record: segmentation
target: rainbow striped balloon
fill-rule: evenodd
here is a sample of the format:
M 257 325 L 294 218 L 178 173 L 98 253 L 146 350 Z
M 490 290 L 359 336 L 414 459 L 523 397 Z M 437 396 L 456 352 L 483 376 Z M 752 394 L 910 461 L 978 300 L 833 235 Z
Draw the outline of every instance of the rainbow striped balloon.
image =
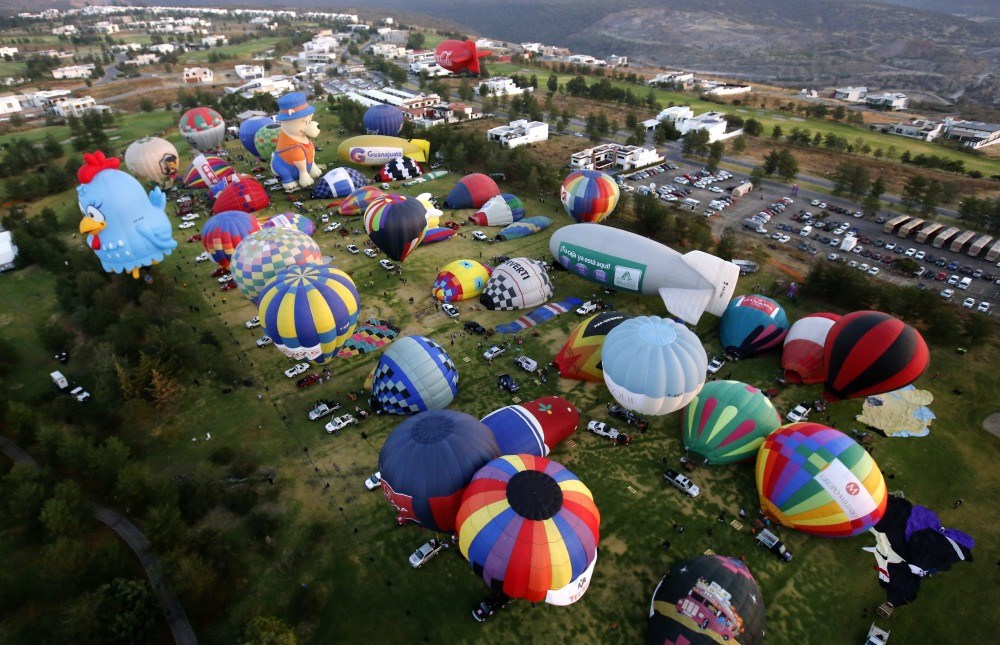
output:
M 203 246 L 214 261 L 224 268 L 229 268 L 231 258 L 236 248 L 243 239 L 261 228 L 257 219 L 244 211 L 224 211 L 209 218 L 203 227 L 201 233 Z
M 261 292 L 280 270 L 286 267 L 301 264 L 313 263 L 318 264 L 322 262 L 322 252 L 314 239 L 296 229 L 286 228 L 267 228 L 258 231 L 246 237 L 237 247 L 230 261 L 232 273 L 239 289 L 247 298 L 256 303 Z
M 409 253 L 417 248 L 422 238 L 424 230 L 427 225 L 427 208 L 424 203 L 415 198 L 396 194 L 385 194 L 372 202 L 365 211 L 364 220 L 365 229 L 373 243 L 391 259 L 402 263 Z
M 465 491 L 456 521 L 460 550 L 488 586 L 509 596 L 535 602 L 543 601 L 564 606 L 578 600 L 587 589 L 596 559 L 596 549 L 599 538 L 600 515 L 589 489 L 571 472 L 561 465 L 546 458 L 522 454 L 502 456 L 488 463 L 477 472 Z
M 360 308 L 359 294 L 351 278 L 344 272 L 328 266 L 313 264 L 302 264 L 281 269 L 260 295 L 259 314 L 262 325 L 278 349 L 294 360 L 309 360 L 317 364 L 323 364 L 333 359 L 341 347 L 352 335 L 357 324 Z
M 560 198 L 568 214 L 578 223 L 597 223 L 606 218 L 616 207 L 620 194 L 618 184 L 608 175 L 600 171 L 588 170 L 579 170 L 571 173 L 561 185 Z
M 341 215 L 348 216 L 354 216 L 363 215 L 370 204 L 384 194 L 378 187 L 372 186 L 365 186 L 355 190 L 340 204 L 339 211 Z
M 827 537 L 848 537 L 860 534 L 877 523 L 885 513 L 887 501 L 887 489 L 878 465 L 860 445 L 840 431 L 815 423 L 794 423 L 781 427 L 766 438 L 758 454 L 756 465 L 756 480 L 762 509 L 770 517 L 785 526 L 815 535 Z
M 697 455 L 710 464 L 726 464 L 750 459 L 756 455 L 766 436 L 781 426 L 781 418 L 769 399 L 759 390 L 742 382 L 725 380 L 708 382 L 682 412 L 683 442 L 686 450 Z

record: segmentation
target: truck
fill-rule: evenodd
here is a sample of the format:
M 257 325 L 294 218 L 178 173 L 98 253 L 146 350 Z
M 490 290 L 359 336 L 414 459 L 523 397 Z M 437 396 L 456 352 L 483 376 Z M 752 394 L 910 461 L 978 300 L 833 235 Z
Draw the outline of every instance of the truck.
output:
M 965 252 L 972 243 L 977 234 L 975 231 L 966 231 L 963 232 L 953 239 L 949 247 L 951 251 L 956 253 Z
M 913 218 L 900 226 L 896 234 L 900 237 L 905 239 L 912 233 L 918 230 L 925 222 L 925 220 L 918 218 Z
M 993 242 L 994 238 L 991 235 L 985 234 L 975 240 L 969 248 L 967 255 L 973 257 L 977 257 Z
M 792 560 L 793 556 L 787 549 L 780 539 L 772 532 L 765 528 L 759 531 L 755 538 L 758 542 L 787 563 Z
M 857 238 L 852 236 L 846 236 L 843 240 L 840 246 L 840 251 L 850 252 L 857 244 Z
M 743 221 L 743 227 L 746 229 L 756 233 L 762 234 L 766 234 L 767 230 L 762 223 L 758 221 L 751 218 L 745 218 Z
M 688 478 L 671 469 L 667 469 L 663 475 L 664 481 L 672 485 L 693 498 L 698 496 L 700 492 L 700 488 Z
M 79 386 L 71 388 L 68 379 L 59 371 L 55 371 L 49 374 L 51 379 L 57 389 L 62 392 L 67 393 L 77 401 L 83 403 L 89 400 L 91 395 L 83 387 Z
M 940 233 L 932 240 L 932 246 L 939 249 L 945 247 L 956 235 L 960 233 L 960 229 L 956 227 L 950 227 Z
M 61 391 L 66 391 L 69 387 L 69 383 L 65 376 L 59 371 L 55 371 L 50 374 L 53 384 Z
M 1000 240 L 996 240 L 987 252 L 985 256 L 985 260 L 989 262 L 993 262 L 997 261 L 1000 256 Z
M 907 215 L 901 215 L 886 221 L 883 227 L 883 233 L 892 234 L 896 233 L 900 226 L 901 226 L 913 218 Z
M 915 240 L 919 243 L 926 243 L 930 241 L 940 232 L 944 230 L 944 225 L 936 222 L 928 222 L 916 233 Z

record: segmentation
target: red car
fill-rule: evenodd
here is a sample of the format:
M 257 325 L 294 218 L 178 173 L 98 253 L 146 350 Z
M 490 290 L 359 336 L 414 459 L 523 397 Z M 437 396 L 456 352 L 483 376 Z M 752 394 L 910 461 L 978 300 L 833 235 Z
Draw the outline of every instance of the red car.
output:
M 937 281 L 942 282 L 946 280 L 947 278 L 947 273 L 945 272 L 941 272 L 936 275 L 934 279 Z
M 457 230 L 462 226 L 453 220 L 450 220 L 446 222 L 445 221 L 444 226 L 453 230 Z
M 306 388 L 311 386 L 319 382 L 323 379 L 322 375 L 317 373 L 307 375 L 296 382 L 297 387 L 302 388 Z
M 224 292 L 232 290 L 237 288 L 235 281 L 225 282 L 222 286 L 221 284 L 220 290 Z
M 188 238 L 187 241 L 189 243 L 197 242 L 202 240 L 202 236 L 201 234 L 197 234 Z
M 214 271 L 210 274 L 210 277 L 217 278 L 229 272 L 228 270 L 220 266 Z

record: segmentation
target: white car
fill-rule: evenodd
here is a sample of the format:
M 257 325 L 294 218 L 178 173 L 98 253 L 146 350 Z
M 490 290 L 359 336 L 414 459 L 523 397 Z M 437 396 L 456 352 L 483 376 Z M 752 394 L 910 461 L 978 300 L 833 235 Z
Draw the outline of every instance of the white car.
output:
M 965 299 L 962 304 L 962 307 L 965 308 L 971 309 L 975 307 L 976 303 L 974 299 L 970 297 Z
M 337 433 L 344 428 L 349 425 L 356 423 L 356 419 L 350 414 L 346 414 L 335 418 L 326 424 L 325 428 L 327 433 Z
M 377 471 L 365 480 L 365 486 L 369 491 L 373 491 L 381 487 L 381 480 L 380 471 Z
M 363 254 L 371 258 L 373 258 L 377 256 L 378 252 L 373 249 L 369 248 L 367 248 L 363 250 Z
M 226 273 L 217 279 L 218 283 L 223 284 L 234 281 L 234 276 L 230 273 Z
M 787 420 L 793 422 L 799 422 L 806 421 L 811 410 L 812 409 L 802 405 L 798 405 L 785 415 Z
M 448 549 L 450 545 L 445 541 L 432 538 L 416 550 L 409 558 L 409 563 L 414 568 L 419 568 L 442 551 Z
M 340 222 L 334 222 L 327 225 L 323 230 L 326 232 L 331 232 L 337 230 L 342 227 Z
M 390 260 L 386 259 L 379 260 L 379 265 L 384 269 L 389 271 L 395 270 L 395 266 Z
M 182 221 L 186 222 L 190 222 L 195 220 L 199 218 L 200 216 L 199 214 L 195 213 L 191 213 L 181 217 Z
M 449 318 L 457 318 L 459 315 L 459 310 L 453 305 L 449 303 L 444 303 L 441 305 L 441 309 Z
M 726 363 L 726 361 L 717 357 L 713 356 L 707 366 L 707 372 L 710 374 L 714 374 L 718 372 Z
M 924 251 L 917 251 L 914 256 L 913 256 L 915 260 L 923 260 L 926 256 L 926 252 Z
M 327 402 L 319 402 L 308 414 L 309 419 L 313 421 L 317 420 L 332 413 L 336 410 L 340 408 L 340 404 L 335 402 L 331 404 Z
M 587 301 L 575 310 L 578 315 L 589 315 L 597 310 L 597 304 L 591 301 Z
M 357 254 L 361 251 L 359 249 L 355 244 L 351 244 L 346 247 L 347 251 L 353 254 Z
M 309 370 L 309 363 L 299 363 L 284 371 L 285 376 L 289 378 L 293 378 Z
M 700 492 L 700 488 L 687 477 L 669 469 L 663 475 L 664 480 L 688 495 L 693 498 L 698 496 Z
M 199 262 L 209 261 L 210 257 L 209 253 L 206 251 L 195 257 L 195 262 L 201 263 Z
M 978 312 L 987 313 L 989 312 L 991 305 L 989 302 L 984 301 L 979 303 L 979 304 L 976 308 Z
M 302 209 L 306 206 L 300 201 L 295 201 L 291 204 L 296 208 L 298 209 Z
M 915 256 L 917 252 L 915 248 L 910 247 L 904 252 L 904 256 L 907 257 L 913 257 Z
M 879 267 L 875 267 L 873 266 L 868 270 L 867 274 L 870 276 L 877 276 L 880 272 L 880 271 Z
M 854 260 L 852 260 L 847 263 L 848 268 L 857 268 L 858 264 L 858 262 Z
M 484 241 L 488 240 L 488 236 L 482 232 L 477 230 L 478 231 L 473 231 L 471 235 L 474 240 L 480 241 Z
M 603 422 L 593 420 L 588 423 L 587 429 L 591 432 L 600 436 L 614 440 L 617 440 L 622 434 L 616 429 L 609 426 Z
M 717 186 L 713 186 L 708 189 L 708 190 L 714 193 L 716 193 L 721 194 L 725 192 L 723 189 Z
M 183 222 L 178 225 L 178 229 L 185 229 L 192 228 L 195 226 L 194 222 L 188 221 L 187 222 Z
M 329 222 L 330 214 L 328 213 L 323 213 L 321 216 L 321 222 L 325 224 Z M 335 222 L 332 226 L 327 228 L 330 230 L 334 230 L 340 226 L 340 224 Z M 323 229 L 326 230 L 328 229 Z
M 950 289 L 945 289 L 940 292 L 940 296 L 944 299 L 949 300 L 953 297 L 954 293 L 954 290 Z
M 871 268 L 867 263 L 863 263 L 858 266 L 859 271 L 866 272 Z
M 249 329 L 254 328 L 260 326 L 260 320 L 259 316 L 256 316 L 245 322 L 245 326 Z
M 89 400 L 91 396 L 83 387 L 77 386 L 70 391 L 70 395 L 79 402 L 83 403 Z
M 787 243 L 791 239 L 789 235 L 783 234 L 781 234 L 779 238 L 776 240 L 780 243 Z
M 505 348 L 500 347 L 496 346 L 492 346 L 485 352 L 483 354 L 484 359 L 491 360 L 500 356 L 505 352 Z
M 269 335 L 265 335 L 255 341 L 258 347 L 264 347 L 273 344 L 273 340 Z
M 810 204 L 813 206 L 819 206 L 821 202 L 817 199 L 815 199 L 810 202 Z

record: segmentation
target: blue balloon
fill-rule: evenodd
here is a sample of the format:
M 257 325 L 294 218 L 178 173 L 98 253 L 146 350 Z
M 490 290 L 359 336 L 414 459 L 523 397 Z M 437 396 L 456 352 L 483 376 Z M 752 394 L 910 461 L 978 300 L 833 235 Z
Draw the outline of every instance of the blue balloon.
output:
M 255 140 L 255 136 L 258 130 L 266 125 L 273 123 L 272 118 L 259 116 L 257 117 L 252 117 L 243 122 L 239 127 L 239 138 L 244 148 L 257 158 L 262 158 L 256 147 Z
M 401 130 L 404 120 L 404 116 L 401 110 L 394 106 L 388 105 L 377 105 L 369 108 L 365 113 L 363 117 L 363 124 L 367 133 L 394 137 L 398 135 Z
M 444 408 L 451 403 L 458 391 L 459 373 L 454 363 L 442 346 L 430 338 L 422 336 L 409 336 L 397 340 L 384 352 L 375 369 L 372 384 L 372 398 L 377 401 L 382 412 L 403 415 Z
M 789 328 L 789 323 L 783 308 L 775 301 L 767 297 L 754 294 L 741 296 L 733 299 L 723 314 L 719 328 L 720 337 L 725 351 L 739 358 L 751 358 L 765 352 L 780 349 Z

